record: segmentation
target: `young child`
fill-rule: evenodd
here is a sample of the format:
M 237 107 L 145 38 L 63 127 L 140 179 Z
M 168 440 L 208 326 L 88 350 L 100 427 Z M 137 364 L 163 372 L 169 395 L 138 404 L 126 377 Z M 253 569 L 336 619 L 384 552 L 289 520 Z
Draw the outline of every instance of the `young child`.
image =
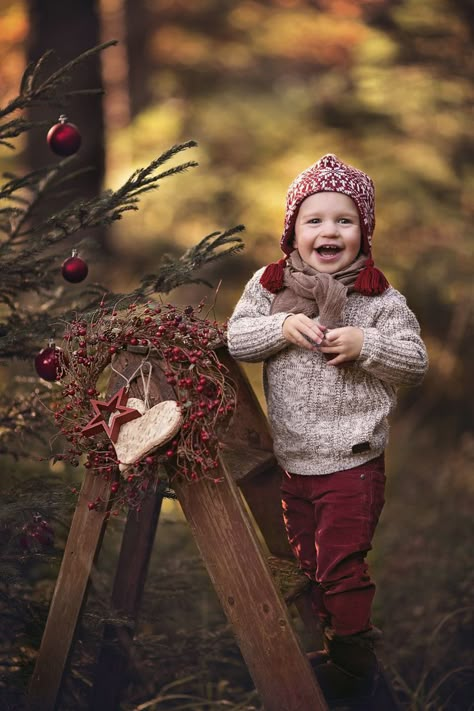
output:
M 427 367 L 427 355 L 417 320 L 403 297 L 374 265 L 370 249 L 375 223 L 373 182 L 366 174 L 329 153 L 298 176 L 289 188 L 281 248 L 287 257 L 258 271 L 249 281 L 228 324 L 228 350 L 238 361 L 264 361 L 264 387 L 276 456 L 284 472 L 281 490 L 283 514 L 289 541 L 301 567 L 312 581 L 312 604 L 322 626 L 326 649 L 313 665 L 328 701 L 372 693 L 378 669 L 373 647 L 376 635 L 371 623 L 371 607 L 376 587 L 369 576 L 366 558 L 384 502 L 384 452 L 388 437 L 388 416 L 395 407 L 397 386 L 420 384 Z

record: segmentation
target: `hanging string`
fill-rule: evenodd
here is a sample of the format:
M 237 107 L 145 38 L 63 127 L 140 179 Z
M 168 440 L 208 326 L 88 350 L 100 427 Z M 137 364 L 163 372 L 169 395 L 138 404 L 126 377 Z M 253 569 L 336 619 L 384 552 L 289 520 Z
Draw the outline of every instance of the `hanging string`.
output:
M 141 363 L 142 367 L 140 373 L 141 378 L 143 387 L 144 399 L 145 410 L 149 410 L 149 395 L 151 379 L 152 371 L 152 364 L 146 360 Z M 143 367 L 148 364 L 148 376 L 145 382 L 145 376 L 143 371 Z
M 146 410 L 149 410 L 149 395 L 152 371 L 153 370 L 152 365 L 147 359 L 144 359 L 128 378 L 121 372 L 114 368 L 113 364 L 111 362 L 111 367 L 112 371 L 124 379 L 126 383 L 126 389 L 128 390 L 131 383 L 139 372 L 142 381 L 144 404 Z M 144 366 L 148 366 L 148 373 L 145 380 Z

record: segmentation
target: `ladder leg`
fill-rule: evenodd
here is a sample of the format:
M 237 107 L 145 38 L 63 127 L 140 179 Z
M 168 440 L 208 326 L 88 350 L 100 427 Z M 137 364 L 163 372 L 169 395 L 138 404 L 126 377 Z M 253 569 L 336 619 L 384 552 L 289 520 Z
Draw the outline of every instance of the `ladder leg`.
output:
M 94 561 L 98 554 L 106 526 L 104 511 L 88 510 L 88 502 L 100 497 L 107 508 L 110 491 L 110 483 L 87 471 L 69 533 L 38 656 L 29 688 L 27 706 L 30 711 L 53 711 L 56 707 L 61 684 Z
M 156 495 L 145 498 L 140 514 L 130 510 L 127 519 L 114 584 L 111 601 L 111 615 L 124 619 L 122 624 L 105 624 L 103 642 L 95 672 L 89 707 L 89 711 L 114 711 L 119 708 L 121 693 L 127 681 L 127 668 L 137 619 L 162 504 L 162 495 Z

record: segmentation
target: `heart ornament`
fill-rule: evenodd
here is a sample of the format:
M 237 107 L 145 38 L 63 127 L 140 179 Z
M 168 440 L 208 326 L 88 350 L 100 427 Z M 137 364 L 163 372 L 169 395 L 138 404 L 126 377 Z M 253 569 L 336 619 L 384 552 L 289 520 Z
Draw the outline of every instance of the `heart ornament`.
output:
M 142 416 L 122 425 L 119 432 L 117 440 L 114 445 L 117 457 L 120 463 L 119 468 L 122 472 L 129 466 L 142 458 L 156 448 L 164 444 L 175 436 L 182 425 L 183 417 L 181 410 L 177 402 L 173 400 L 162 401 L 146 411 L 144 402 L 137 398 L 130 398 L 127 404 L 140 412 Z

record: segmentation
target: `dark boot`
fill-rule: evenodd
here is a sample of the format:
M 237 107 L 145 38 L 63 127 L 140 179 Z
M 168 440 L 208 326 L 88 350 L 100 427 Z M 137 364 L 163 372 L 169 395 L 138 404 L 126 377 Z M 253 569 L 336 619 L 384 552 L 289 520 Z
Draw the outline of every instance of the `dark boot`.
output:
M 329 661 L 329 653 L 328 649 L 326 632 L 330 626 L 330 622 L 329 618 L 325 618 L 320 615 L 320 626 L 322 635 L 323 645 L 323 649 L 316 651 L 311 651 L 306 654 L 312 668 L 315 670 L 317 666 L 324 664 Z
M 328 652 L 324 649 L 322 650 L 308 652 L 306 656 L 308 659 L 312 668 L 315 669 L 319 666 L 328 662 L 330 658 Z
M 323 693 L 328 702 L 356 701 L 372 695 L 375 689 L 379 669 L 374 649 L 374 640 L 371 631 L 349 636 L 337 636 L 332 630 L 326 630 L 326 642 L 329 659 L 327 663 L 314 667 L 315 673 Z

